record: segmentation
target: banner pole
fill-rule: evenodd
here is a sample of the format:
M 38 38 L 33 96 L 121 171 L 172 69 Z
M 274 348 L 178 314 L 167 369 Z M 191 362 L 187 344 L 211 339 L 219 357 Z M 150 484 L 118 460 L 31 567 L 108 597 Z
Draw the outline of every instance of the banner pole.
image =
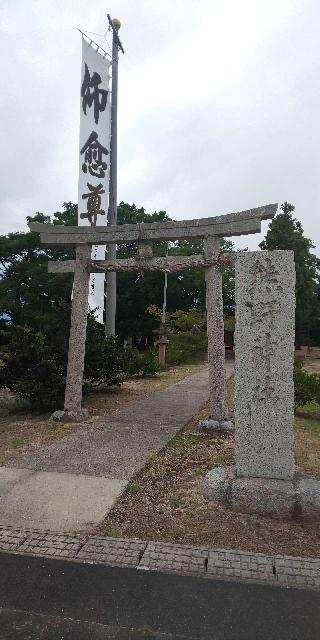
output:
M 112 82 L 111 105 L 111 133 L 110 156 L 109 205 L 107 218 L 109 226 L 117 224 L 117 112 L 118 90 L 118 70 L 119 48 L 123 49 L 117 34 L 121 24 L 117 18 L 112 20 L 108 14 L 108 20 L 113 32 L 112 49 Z M 115 334 L 116 296 L 116 272 L 111 272 L 106 274 L 105 287 L 106 296 L 105 303 L 105 333 L 107 337 Z M 110 244 L 107 249 L 107 259 L 112 260 L 116 259 L 116 244 Z

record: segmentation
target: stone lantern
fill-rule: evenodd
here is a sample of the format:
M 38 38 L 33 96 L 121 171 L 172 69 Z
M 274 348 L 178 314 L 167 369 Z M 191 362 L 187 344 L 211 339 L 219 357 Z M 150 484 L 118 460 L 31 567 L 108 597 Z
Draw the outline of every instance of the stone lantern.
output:
M 159 364 L 164 367 L 166 358 L 166 346 L 169 342 L 168 337 L 168 331 L 164 323 L 161 322 L 158 329 L 153 330 L 153 332 L 156 337 L 154 345 L 159 348 Z

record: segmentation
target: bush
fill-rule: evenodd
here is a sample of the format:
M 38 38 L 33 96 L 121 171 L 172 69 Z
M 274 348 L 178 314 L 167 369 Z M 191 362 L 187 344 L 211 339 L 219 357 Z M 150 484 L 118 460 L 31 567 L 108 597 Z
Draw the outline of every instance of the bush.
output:
M 187 311 L 183 311 L 178 309 L 175 312 L 167 314 L 166 324 L 170 331 L 177 332 L 186 332 L 191 331 L 194 327 L 200 331 L 206 330 L 206 316 L 205 312 L 197 309 L 191 309 Z
M 303 369 L 303 365 L 301 361 L 295 361 L 294 368 L 294 398 L 296 407 L 303 406 L 311 401 L 320 404 L 320 374 L 309 374 Z
M 45 341 L 45 336 L 42 332 L 37 333 L 28 328 L 18 326 L 15 331 L 7 348 L 7 352 L 2 354 L 2 365 L 0 369 L 0 388 L 6 387 L 20 397 L 29 400 L 33 408 L 41 409 L 58 408 L 62 406 L 65 386 L 66 368 L 52 353 Z
M 233 315 L 234 316 L 229 315 L 224 317 L 224 330 L 227 332 L 234 332 L 235 330 L 235 316 Z
M 128 377 L 134 376 L 149 377 L 153 377 L 157 375 L 160 369 L 157 350 L 151 349 L 145 352 L 140 352 L 135 349 L 131 349 L 126 352 L 125 363 L 125 367 L 126 373 Z
M 198 333 L 186 332 L 182 332 L 177 334 L 171 334 L 169 337 L 169 343 L 166 352 L 166 361 L 168 365 L 196 362 L 204 359 L 207 352 L 207 336 L 204 332 Z
M 103 384 L 108 385 L 121 384 L 124 380 L 126 376 L 126 359 L 124 348 L 119 343 L 117 338 L 113 336 L 105 337 L 103 325 L 96 323 L 90 315 L 88 321 L 84 372 L 85 388 L 87 392 L 91 387 Z
M 199 331 L 204 331 L 206 328 L 206 314 L 203 310 L 191 308 L 187 311 L 178 309 L 173 312 L 166 312 L 166 319 L 165 323 L 168 330 L 174 333 L 183 332 L 187 332 L 195 328 Z M 162 310 L 154 305 L 150 305 L 146 310 L 148 314 L 152 316 L 160 322 L 162 318 Z
M 60 335 L 56 336 L 52 333 L 46 335 L 42 332 L 36 332 L 30 328 L 17 326 L 13 331 L 1 357 L 0 374 L 0 388 L 7 388 L 22 398 L 29 400 L 33 409 L 48 410 L 62 408 L 63 404 L 66 379 L 68 340 L 62 341 Z M 115 337 L 105 338 L 103 327 L 97 323 L 89 315 L 88 324 L 84 376 L 84 391 L 88 392 L 90 388 L 102 384 L 110 385 L 122 383 L 126 376 L 125 352 Z

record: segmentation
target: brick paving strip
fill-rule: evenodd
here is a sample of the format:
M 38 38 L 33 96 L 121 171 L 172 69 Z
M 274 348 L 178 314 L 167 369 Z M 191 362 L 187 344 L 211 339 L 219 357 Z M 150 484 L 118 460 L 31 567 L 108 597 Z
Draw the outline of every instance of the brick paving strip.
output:
M 246 552 L 233 550 L 211 549 L 157 542 L 146 542 L 135 539 L 127 539 L 100 537 L 93 537 L 86 535 L 35 530 L 0 526 L 0 552 L 17 553 L 53 558 L 57 557 L 61 559 L 101 565 L 133 568 L 145 571 L 157 571 L 213 578 L 260 582 L 281 586 L 320 589 L 320 558 L 304 558 Z

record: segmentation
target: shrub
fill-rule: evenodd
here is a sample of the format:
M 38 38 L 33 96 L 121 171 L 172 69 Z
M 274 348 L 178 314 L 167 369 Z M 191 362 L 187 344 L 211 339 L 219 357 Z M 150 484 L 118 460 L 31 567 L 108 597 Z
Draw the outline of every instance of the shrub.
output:
M 199 333 L 187 332 L 182 332 L 177 334 L 172 334 L 168 337 L 170 341 L 167 347 L 166 354 L 166 360 L 167 364 L 179 364 L 203 360 L 207 351 L 207 335 L 203 332 Z
M 18 326 L 12 336 L 6 352 L 2 356 L 2 365 L 0 369 L 0 388 L 6 387 L 20 397 L 29 400 L 33 408 L 44 409 L 62 407 L 65 385 L 66 368 L 64 364 L 58 361 L 46 343 L 44 334 L 40 332 L 35 333 L 32 329 Z
M 178 309 L 174 312 L 169 314 L 166 323 L 169 329 L 174 332 L 186 332 L 191 331 L 194 327 L 200 331 L 205 330 L 206 326 L 206 317 L 205 312 L 197 309 L 191 309 L 187 311 L 183 311 Z
M 231 315 L 229 316 L 225 316 L 224 319 L 224 330 L 229 332 L 233 332 L 235 329 L 235 316 L 231 316 Z
M 0 388 L 7 388 L 22 398 L 29 400 L 33 409 L 46 410 L 61 408 L 63 404 L 66 379 L 68 341 L 61 341 L 61 335 L 52 333 L 47 335 L 42 332 L 35 332 L 32 328 L 19 326 L 14 329 L 6 345 L 6 349 L 1 356 L 0 375 Z M 102 326 L 95 322 L 93 318 L 89 315 L 84 374 L 84 391 L 87 392 L 91 387 L 103 384 L 109 385 L 122 383 L 126 376 L 126 370 L 125 353 L 123 348 L 114 337 L 106 338 Z
M 108 385 L 121 384 L 124 380 L 126 376 L 126 364 L 124 348 L 119 343 L 117 338 L 113 336 L 105 337 L 103 326 L 95 322 L 93 318 L 89 316 L 88 323 L 84 372 L 85 388 L 87 392 L 91 387 L 103 384 Z
M 205 311 L 192 308 L 186 311 L 178 309 L 173 312 L 166 312 L 166 327 L 171 331 L 175 333 L 182 332 L 187 332 L 195 328 L 202 331 L 206 329 L 206 316 Z M 146 312 L 160 322 L 162 317 L 162 310 L 155 305 L 151 305 L 147 308 Z
M 308 374 L 303 368 L 302 362 L 297 360 L 294 366 L 294 398 L 296 407 L 303 406 L 309 402 L 315 402 L 320 404 L 320 374 Z
M 125 363 L 125 367 L 126 373 L 128 377 L 133 376 L 149 377 L 153 377 L 157 375 L 160 369 L 158 358 L 158 354 L 156 350 L 150 349 L 145 352 L 140 352 L 135 349 L 131 349 L 126 352 Z

